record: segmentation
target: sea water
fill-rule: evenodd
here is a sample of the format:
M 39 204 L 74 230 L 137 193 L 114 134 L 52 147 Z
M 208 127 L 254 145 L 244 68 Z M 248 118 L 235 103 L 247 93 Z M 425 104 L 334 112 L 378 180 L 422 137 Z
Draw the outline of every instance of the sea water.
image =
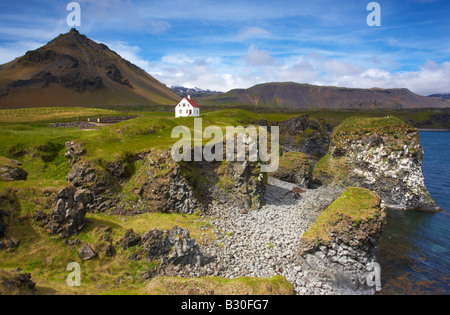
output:
M 428 190 L 439 206 L 444 210 L 440 213 L 432 213 L 421 211 L 388 211 L 387 220 L 380 243 L 379 262 L 381 266 L 381 273 L 383 290 L 380 294 L 412 294 L 416 295 L 423 294 L 450 294 L 450 132 L 420 132 L 421 142 L 425 153 L 422 168 L 426 185 Z

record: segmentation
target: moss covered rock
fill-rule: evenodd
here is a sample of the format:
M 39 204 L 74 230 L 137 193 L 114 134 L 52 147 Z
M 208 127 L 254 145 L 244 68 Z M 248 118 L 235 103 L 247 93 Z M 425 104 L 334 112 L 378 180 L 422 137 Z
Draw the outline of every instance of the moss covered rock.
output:
M 300 115 L 302 116 L 294 117 L 280 124 L 280 144 L 284 152 L 303 152 L 308 158 L 308 159 L 314 163 L 324 156 L 328 150 L 330 139 L 330 134 L 333 128 L 323 120 L 313 118 L 308 115 Z
M 366 188 L 377 192 L 388 207 L 399 209 L 411 209 L 440 210 L 426 189 L 421 168 L 424 153 L 420 143 L 420 137 L 418 131 L 403 121 L 394 117 L 376 118 L 352 117 L 347 119 L 332 132 L 329 152 L 316 165 L 314 171 L 314 178 L 319 180 L 326 185 L 335 185 L 343 187 L 357 186 Z
M 319 216 L 316 221 L 301 238 L 299 256 L 305 268 L 310 271 L 309 276 L 314 281 L 322 281 L 327 282 L 337 290 L 343 293 L 375 293 L 375 287 L 370 287 L 366 281 L 369 274 L 371 265 L 377 261 L 377 254 L 379 247 L 379 241 L 386 216 L 380 206 L 381 200 L 377 194 L 366 189 L 350 187 L 342 195 Z
M 312 181 L 312 173 L 313 171 L 312 166 L 305 154 L 298 152 L 289 152 L 284 154 L 280 157 L 278 170 L 272 174 L 273 177 L 289 182 L 300 185 L 305 188 L 310 188 Z

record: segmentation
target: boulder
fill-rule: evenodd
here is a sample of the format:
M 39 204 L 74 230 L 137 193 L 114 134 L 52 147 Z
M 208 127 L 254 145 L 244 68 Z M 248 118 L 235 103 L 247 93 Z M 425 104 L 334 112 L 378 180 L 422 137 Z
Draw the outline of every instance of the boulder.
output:
M 6 158 L 0 157 L 0 180 L 12 182 L 13 181 L 26 181 L 27 179 L 28 174 L 21 166 L 21 162 L 12 160 Z
M 312 183 L 313 177 L 312 175 L 313 171 L 312 166 L 305 154 L 298 152 L 289 152 L 284 154 L 280 157 L 278 170 L 272 174 L 272 176 L 281 180 L 296 184 L 304 188 L 310 188 Z
M 88 243 L 84 243 L 80 249 L 79 248 L 78 253 L 81 259 L 84 261 L 90 260 L 98 256 L 97 255 L 97 254 Z
M 422 171 L 423 150 L 420 144 L 420 137 L 417 130 L 401 120 L 393 117 L 375 118 L 352 117 L 347 119 L 332 132 L 330 148 L 328 154 L 316 164 L 313 175 L 318 180 L 325 185 L 333 185 L 343 187 L 349 187 L 353 186 L 366 188 L 376 192 L 381 198 L 385 205 L 390 208 L 410 210 L 440 210 L 425 187 Z

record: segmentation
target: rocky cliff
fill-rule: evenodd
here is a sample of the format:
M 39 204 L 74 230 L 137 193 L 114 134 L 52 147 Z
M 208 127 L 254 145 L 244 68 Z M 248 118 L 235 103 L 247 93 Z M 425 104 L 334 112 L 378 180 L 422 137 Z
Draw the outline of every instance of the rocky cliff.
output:
M 164 150 L 153 150 L 128 157 L 127 159 L 110 162 L 92 162 L 84 159 L 86 151 L 82 142 L 78 141 L 71 141 L 66 144 L 66 156 L 73 166 L 67 178 L 77 189 L 82 189 L 87 199 L 87 211 L 107 211 L 112 213 L 128 215 L 149 212 L 174 212 L 191 214 L 197 211 L 206 211 L 212 200 L 235 205 L 244 209 L 259 209 L 264 202 L 263 196 L 267 178 L 261 171 L 258 163 L 244 162 L 183 162 L 177 163 L 172 159 L 170 151 Z
M 343 187 L 357 186 L 376 191 L 388 208 L 405 209 L 439 210 L 425 186 L 421 167 L 424 153 L 420 143 L 420 137 L 418 131 L 399 119 L 393 117 L 375 118 L 352 117 L 346 120 L 332 132 L 330 148 L 327 155 L 316 164 L 314 172 L 314 177 L 326 185 L 335 185 Z
M 323 120 L 313 118 L 308 115 L 303 115 L 291 118 L 279 124 L 280 128 L 280 144 L 284 152 L 301 152 L 306 155 L 309 160 L 313 163 L 317 162 L 321 158 L 327 153 L 330 142 L 330 135 L 332 131 L 332 127 Z
M 302 237 L 298 256 L 303 268 L 307 271 L 308 279 L 314 282 L 321 281 L 327 283 L 337 291 L 346 294 L 372 294 L 376 292 L 376 287 L 366 280 L 372 272 L 379 246 L 379 242 L 386 213 L 380 207 L 380 198 L 374 193 L 368 190 L 360 188 L 349 188 L 329 207 L 318 217 L 316 221 Z

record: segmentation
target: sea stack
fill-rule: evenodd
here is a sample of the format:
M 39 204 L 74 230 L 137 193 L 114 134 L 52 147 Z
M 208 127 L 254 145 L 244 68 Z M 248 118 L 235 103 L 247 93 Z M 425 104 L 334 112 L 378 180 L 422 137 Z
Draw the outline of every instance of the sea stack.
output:
M 417 129 L 412 127 L 402 120 L 393 117 L 375 118 L 352 117 L 347 119 L 333 131 L 329 150 L 326 156 L 315 165 L 314 178 L 326 185 L 336 185 L 344 188 L 353 186 L 367 188 L 377 193 L 381 198 L 385 207 L 389 208 L 407 210 L 422 210 L 439 211 L 440 209 L 430 195 L 425 186 L 422 170 L 422 164 L 424 152 L 420 142 L 420 136 Z

